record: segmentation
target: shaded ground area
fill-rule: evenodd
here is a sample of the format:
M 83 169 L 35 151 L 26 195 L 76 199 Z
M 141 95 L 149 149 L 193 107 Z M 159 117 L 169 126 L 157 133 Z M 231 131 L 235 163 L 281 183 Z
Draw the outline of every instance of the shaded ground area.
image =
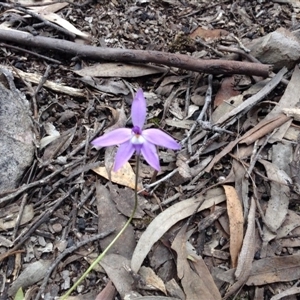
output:
M 176 151 L 158 148 L 162 171 L 156 172 L 142 160 L 139 172 L 139 205 L 133 221 L 102 261 L 75 290 L 69 299 L 235 299 L 296 299 L 299 293 L 300 263 L 299 215 L 300 175 L 299 123 L 300 119 L 299 88 L 300 72 L 297 64 L 300 57 L 298 34 L 300 1 L 146 1 L 114 1 L 23 1 L 18 6 L 12 1 L 1 2 L 0 63 L 4 71 L 0 79 L 1 93 L 9 99 L 19 97 L 27 115 L 27 107 L 32 113 L 30 121 L 9 116 L 1 101 L 0 121 L 2 135 L 9 134 L 10 148 L 16 149 L 13 159 L 5 156 L 8 151 L 4 151 L 1 163 L 2 177 L 10 178 L 10 164 L 28 166 L 16 185 L 1 181 L 0 220 L 1 299 L 13 299 L 20 287 L 26 299 L 57 299 L 65 293 L 113 239 L 129 218 L 134 204 L 135 162 L 134 157 L 118 172 L 111 171 L 116 151 L 115 146 L 96 150 L 90 143 L 97 136 L 120 127 L 131 127 L 130 108 L 134 94 L 140 87 L 144 91 L 148 109 L 146 128 L 159 128 L 168 133 L 181 144 L 182 150 Z M 210 64 L 197 72 L 192 68 L 194 60 L 209 60 Z M 101 47 L 105 60 L 91 55 L 89 46 Z M 27 138 L 21 130 L 15 130 L 18 126 L 27 130 Z M 257 64 L 257 70 L 252 70 L 248 63 Z M 68 50 L 65 46 L 67 41 L 74 42 Z M 115 48 L 124 49 L 120 53 L 112 54 Z M 1 148 L 8 147 L 3 138 Z M 163 58 L 165 63 L 152 64 Z

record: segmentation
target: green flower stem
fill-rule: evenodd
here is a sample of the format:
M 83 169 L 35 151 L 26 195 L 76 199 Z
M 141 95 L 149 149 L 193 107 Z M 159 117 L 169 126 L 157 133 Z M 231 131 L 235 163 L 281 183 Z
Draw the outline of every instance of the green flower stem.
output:
M 138 186 L 138 178 L 139 166 L 140 156 L 136 154 L 136 169 L 135 184 L 135 188 L 134 190 L 135 194 L 135 198 L 134 207 L 132 213 L 130 217 L 126 223 L 120 231 L 112 241 L 105 249 L 90 266 L 84 273 L 73 285 L 67 292 L 67 293 L 60 298 L 60 300 L 65 300 L 74 290 L 85 278 L 94 268 L 103 258 L 110 249 L 126 229 L 131 222 L 135 214 L 137 208 L 138 202 L 138 190 L 137 192 Z

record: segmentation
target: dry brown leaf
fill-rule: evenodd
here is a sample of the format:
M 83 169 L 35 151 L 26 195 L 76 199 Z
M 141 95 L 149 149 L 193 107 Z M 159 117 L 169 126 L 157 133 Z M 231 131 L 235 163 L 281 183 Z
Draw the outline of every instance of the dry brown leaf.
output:
M 49 21 L 54 23 L 64 28 L 70 32 L 74 34 L 83 38 L 89 39 L 90 37 L 90 35 L 83 32 L 78 29 L 73 25 L 71 23 L 64 19 L 59 15 L 55 13 L 51 12 L 47 13 L 40 13 L 42 17 Z
M 269 283 L 280 282 L 287 282 L 300 279 L 300 254 L 295 254 L 295 255 L 275 257 L 269 257 L 258 260 L 253 261 L 251 272 L 250 276 L 246 283 L 248 285 L 264 285 Z
M 115 299 L 116 290 L 112 283 L 111 279 L 106 285 L 102 291 L 96 296 L 95 300 L 111 300 Z
M 285 109 L 293 109 L 297 107 L 297 103 L 299 103 L 300 99 L 300 87 L 299 83 L 300 79 L 300 71 L 298 66 L 296 64 L 293 74 L 285 91 L 283 95 L 278 103 L 273 109 L 265 118 L 267 120 L 272 118 L 282 113 L 284 108 Z M 286 124 L 282 125 L 280 129 L 273 135 L 269 141 L 270 142 L 276 142 L 279 140 L 281 140 L 290 126 L 292 122 L 292 118 Z M 287 116 L 291 116 L 288 113 Z
M 163 235 L 166 232 L 175 224 L 179 221 L 188 217 L 193 214 L 195 210 L 198 206 L 199 202 L 205 200 L 198 210 L 201 211 L 221 202 L 225 201 L 225 196 L 223 190 L 219 188 L 214 189 L 210 190 L 204 195 L 198 195 L 175 204 L 168 208 L 157 216 L 150 224 L 141 236 L 135 249 L 132 257 L 131 266 L 132 270 L 137 273 L 141 266 L 145 258 L 151 249 L 151 248 Z
M 110 254 L 105 256 L 104 257 L 100 263 L 101 265 L 104 269 L 110 279 L 113 283 L 118 292 L 121 296 L 122 299 L 125 299 L 126 294 L 130 293 L 132 290 L 133 279 L 132 278 L 128 273 L 124 267 L 125 266 L 129 266 L 130 262 L 129 260 L 124 257 L 120 255 L 114 254 Z
M 29 5 L 34 5 L 36 4 L 36 0 L 18 0 L 18 2 L 19 4 L 24 6 Z M 52 2 L 56 2 L 56 0 L 41 0 L 38 2 L 42 5 L 43 4 L 49 3 L 48 4 Z
M 105 79 L 103 78 L 99 79 L 94 77 L 88 76 L 84 76 L 80 78 L 81 81 L 90 86 L 102 92 L 111 94 L 116 95 L 128 95 L 130 92 L 128 88 L 123 81 L 124 80 L 113 78 L 109 78 Z
M 235 271 L 235 277 L 238 279 L 233 284 L 227 291 L 223 299 L 227 299 L 231 296 L 236 294 L 236 293 L 245 283 L 248 279 L 251 271 L 251 267 L 255 252 L 255 238 L 254 240 L 255 232 L 255 218 L 256 204 L 254 198 L 252 198 L 248 217 L 248 223 L 247 228 L 240 255 L 239 256 L 237 268 L 236 270 L 232 269 L 229 271 Z
M 135 187 L 135 174 L 130 164 L 127 162 L 123 167 L 116 172 L 112 170 L 109 177 L 106 167 L 99 167 L 92 170 L 108 180 L 110 180 L 115 183 L 119 184 L 123 186 L 126 186 L 132 189 L 136 188 Z M 141 183 L 139 183 L 138 186 L 138 190 L 140 190 L 143 188 Z
M 278 229 L 277 234 L 277 239 L 283 238 L 288 236 L 288 234 L 296 228 L 300 226 L 300 216 L 295 212 L 289 209 L 285 219 L 285 220 L 281 227 Z
M 214 102 L 214 107 L 217 107 L 226 101 L 227 102 L 230 104 L 232 104 L 229 99 L 231 99 L 233 97 L 240 95 L 240 91 L 234 89 L 235 79 L 234 75 L 230 77 L 225 77 L 222 81 L 221 86 L 217 92 Z
M 156 275 L 154 271 L 151 268 L 142 266 L 139 271 L 139 273 L 143 278 L 145 281 L 146 285 L 153 287 L 167 295 L 166 287 L 165 287 L 164 283 L 160 277 Z
M 282 110 L 284 114 L 285 114 L 289 117 L 291 117 L 296 121 L 300 121 L 300 109 L 298 108 L 283 108 Z
M 232 163 L 232 169 L 234 174 L 235 180 L 235 186 L 237 193 L 239 197 L 242 201 L 243 206 L 244 216 L 248 216 L 249 206 L 249 196 L 248 198 L 249 190 L 249 181 L 245 176 L 247 171 L 242 163 L 235 159 L 234 159 Z M 252 155 L 253 151 L 253 145 L 250 145 L 245 147 L 243 146 L 239 146 L 235 152 L 234 154 L 238 159 L 242 160 L 246 159 Z
M 240 139 L 239 143 L 245 143 L 248 145 L 253 143 L 259 139 L 270 133 L 275 129 L 279 127 L 290 120 L 290 117 L 288 117 L 282 114 L 279 115 L 271 119 L 264 119 L 258 123 L 255 127 L 250 130 Z
M 188 164 L 187 165 L 188 158 L 184 156 L 185 155 L 179 153 L 177 157 L 176 164 L 178 168 L 178 171 L 182 178 L 183 182 L 185 182 L 192 178 L 191 170 Z
M 227 206 L 227 211 L 229 219 L 230 231 L 230 250 L 232 266 L 234 269 L 237 265 L 237 262 L 239 253 L 243 242 L 243 234 L 244 234 L 243 230 L 244 222 L 242 205 L 237 193 L 234 187 L 227 185 L 223 185 L 224 190 L 225 190 Z
M 201 276 L 201 278 L 203 281 L 205 286 L 208 287 L 212 296 L 212 299 L 217 300 L 217 299 L 221 299 L 221 296 L 218 288 L 215 283 L 213 278 L 207 266 L 201 256 L 199 256 L 189 250 L 190 249 L 189 247 L 188 251 L 190 259 L 190 264 L 192 264 L 197 274 Z
M 165 123 L 170 126 L 178 128 L 188 129 L 192 128 L 191 127 L 195 122 L 196 121 L 190 120 L 186 120 L 170 119 L 165 119 Z
M 103 77 L 116 77 L 127 78 L 138 77 L 155 74 L 164 73 L 166 72 L 166 69 L 161 67 L 149 65 L 132 65 L 124 63 L 110 63 L 95 64 L 73 72 L 80 76 Z
M 220 294 L 218 298 L 216 298 L 211 294 L 211 286 L 206 285 L 206 282 L 202 279 L 207 274 L 198 273 L 193 270 L 190 266 L 188 259 L 188 253 L 186 245 L 187 245 L 186 240 L 186 233 L 187 225 L 185 224 L 180 230 L 177 235 L 172 244 L 172 249 L 176 250 L 177 256 L 177 274 L 180 280 L 181 280 L 181 284 L 183 288 L 186 295 L 186 299 L 189 300 L 198 299 L 199 295 L 201 295 L 201 299 L 221 299 Z
M 230 98 L 225 101 L 222 102 L 214 111 L 212 115 L 212 120 L 214 123 L 218 121 L 221 117 L 229 113 L 234 109 L 243 103 L 244 96 L 242 95 L 238 95 Z
M 35 12 L 39 13 L 43 15 L 45 14 L 52 13 L 56 12 L 69 5 L 70 4 L 66 2 L 54 3 L 49 5 L 41 6 L 39 6 L 44 3 L 42 2 L 44 1 L 40 1 L 39 3 L 40 5 L 38 6 L 31 7 L 29 8 Z M 46 1 L 46 3 L 54 2 L 56 1 Z M 36 4 L 34 0 L 34 3 L 31 4 Z M 27 6 L 29 4 L 31 3 L 27 3 Z M 26 2 L 27 2 L 27 0 L 25 0 Z M 29 2 L 30 0 L 28 1 Z
M 2 231 L 10 229 L 15 227 L 16 223 L 19 213 L 20 213 L 19 208 L 14 205 L 5 208 L 5 216 L 1 217 L 0 218 L 0 231 Z M 20 225 L 23 225 L 27 223 L 33 219 L 34 215 L 34 211 L 33 206 L 32 204 L 29 204 L 24 207 L 24 209 L 20 223 Z M 9 215 L 11 217 L 8 221 L 6 217 Z
M 236 278 L 240 278 L 246 276 L 248 276 L 250 273 L 252 261 L 253 261 L 255 252 L 255 244 L 252 242 L 255 241 L 255 218 L 256 204 L 254 198 L 251 198 L 251 202 L 248 217 L 248 222 L 246 231 L 241 250 L 239 254 L 238 263 L 235 273 Z
M 96 197 L 98 216 L 99 216 L 98 223 L 98 233 L 105 232 L 108 230 L 115 229 L 113 233 L 99 241 L 102 249 L 105 249 L 111 242 L 123 227 L 127 220 L 127 218 L 120 214 L 111 198 L 111 194 L 106 187 L 98 183 L 96 186 Z M 136 245 L 134 233 L 132 225 L 130 224 L 125 231 L 109 250 L 109 253 L 117 253 L 127 258 L 131 258 L 132 253 Z
M 46 161 L 54 158 L 57 157 L 63 153 L 70 145 L 74 137 L 77 127 L 78 126 L 74 126 L 74 127 L 64 132 L 56 139 L 52 142 L 45 148 L 43 156 L 43 160 Z
M 14 296 L 18 289 L 21 287 L 24 289 L 29 286 L 34 284 L 43 279 L 50 266 L 52 262 L 49 260 L 40 260 L 29 264 L 28 265 L 22 272 L 18 278 L 13 282 L 9 288 L 8 293 L 10 296 Z
M 287 71 L 287 68 L 284 67 L 272 78 L 268 84 L 264 86 L 261 90 L 241 103 L 240 105 L 233 109 L 228 113 L 220 117 L 220 119 L 214 124 L 221 124 L 240 113 L 241 111 L 248 110 L 255 105 L 260 101 L 276 87 L 280 82 L 283 77 Z
M 191 37 L 189 38 L 195 39 L 198 37 L 199 37 L 204 40 L 207 41 L 219 40 L 221 37 L 226 36 L 230 33 L 229 32 L 223 29 L 206 29 L 202 27 L 199 27 L 189 35 Z
M 276 230 L 281 226 L 285 219 L 288 211 L 289 199 L 289 188 L 286 184 L 286 180 L 282 177 L 280 169 L 273 164 L 267 161 L 263 160 L 258 161 L 263 164 L 266 170 L 267 175 L 270 180 L 270 184 L 271 188 L 270 195 L 264 221 L 267 226 L 264 226 L 263 231 L 264 251 L 262 251 L 261 257 L 264 257 L 266 249 L 266 244 L 271 240 L 276 237 Z M 271 232 L 269 228 L 273 229 Z
M 85 98 L 86 94 L 84 90 L 71 87 L 58 83 L 48 80 L 47 79 L 43 85 L 43 87 L 44 87 L 48 88 L 56 92 L 61 93 L 67 94 L 71 96 L 77 97 L 81 97 Z M 14 67 L 14 68 L 5 67 L 11 70 L 14 76 L 20 78 L 25 81 L 28 81 L 33 83 L 38 84 L 41 82 L 42 76 L 38 74 L 25 72 L 21 70 Z
M 95 299 L 97 296 L 97 291 L 96 289 L 84 294 L 80 294 L 75 296 L 68 296 L 67 300 L 82 300 L 93 299 L 97 300 Z M 33 298 L 30 297 L 29 299 L 25 297 L 26 298 L 22 300 L 28 300 Z M 35 290 L 34 292 L 34 296 L 36 294 Z M 35 288 L 36 288 L 36 286 L 32 287 Z
M 120 188 L 116 185 L 114 185 L 110 182 L 108 182 L 108 186 L 110 191 L 110 196 L 112 200 L 116 205 L 116 207 L 120 213 L 121 212 L 124 216 L 130 217 L 134 208 L 135 196 L 135 192 L 131 189 L 124 187 L 126 188 Z M 138 195 L 138 205 L 135 212 L 134 218 L 137 219 L 142 219 L 145 214 L 143 210 L 143 206 L 146 201 L 142 196 Z
M 294 151 L 292 143 L 281 142 L 277 142 L 277 143 L 272 145 L 271 153 L 272 157 L 272 163 L 280 169 L 284 173 L 283 176 L 285 176 L 285 180 L 290 183 L 292 183 L 290 166 L 289 165 L 293 159 L 293 153 Z

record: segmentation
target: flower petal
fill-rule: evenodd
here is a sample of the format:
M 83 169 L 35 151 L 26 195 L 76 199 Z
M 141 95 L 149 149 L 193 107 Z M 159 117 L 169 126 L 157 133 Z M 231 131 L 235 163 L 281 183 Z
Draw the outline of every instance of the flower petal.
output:
M 91 142 L 92 145 L 98 147 L 106 147 L 121 144 L 131 139 L 131 129 L 127 128 L 120 128 L 109 132 L 97 138 Z
M 160 171 L 160 166 L 159 159 L 155 145 L 147 141 L 145 141 L 142 148 L 141 147 L 141 152 L 143 156 L 150 166 L 154 168 L 155 170 Z
M 147 129 L 142 132 L 142 136 L 148 141 L 156 145 L 175 150 L 179 150 L 181 147 L 172 137 L 162 131 L 158 129 L 150 128 L 152 129 Z
M 129 141 L 120 145 L 115 157 L 115 162 L 113 170 L 116 172 L 118 170 L 129 160 L 135 151 L 135 149 L 130 141 Z
M 143 94 L 143 90 L 141 89 L 139 89 L 136 94 L 132 103 L 131 113 L 132 121 L 132 122 L 134 126 L 138 126 L 141 130 L 143 127 L 145 122 L 146 116 L 146 101 Z

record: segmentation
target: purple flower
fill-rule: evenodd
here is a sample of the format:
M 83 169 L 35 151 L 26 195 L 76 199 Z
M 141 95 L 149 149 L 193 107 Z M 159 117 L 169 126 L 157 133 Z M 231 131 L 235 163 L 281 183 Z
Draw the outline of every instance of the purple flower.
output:
M 155 145 L 175 150 L 179 150 L 181 147 L 172 137 L 160 130 L 151 128 L 151 129 L 142 130 L 146 119 L 146 101 L 144 97 L 142 89 L 139 89 L 136 94 L 132 104 L 131 116 L 133 125 L 133 129 L 125 128 L 120 128 L 112 131 L 92 141 L 92 145 L 96 147 L 106 147 L 116 145 L 120 145 L 115 158 L 114 171 L 116 171 L 122 167 L 131 157 L 135 151 L 138 155 L 142 154 L 148 164 L 158 171 L 160 170 L 159 159 Z

